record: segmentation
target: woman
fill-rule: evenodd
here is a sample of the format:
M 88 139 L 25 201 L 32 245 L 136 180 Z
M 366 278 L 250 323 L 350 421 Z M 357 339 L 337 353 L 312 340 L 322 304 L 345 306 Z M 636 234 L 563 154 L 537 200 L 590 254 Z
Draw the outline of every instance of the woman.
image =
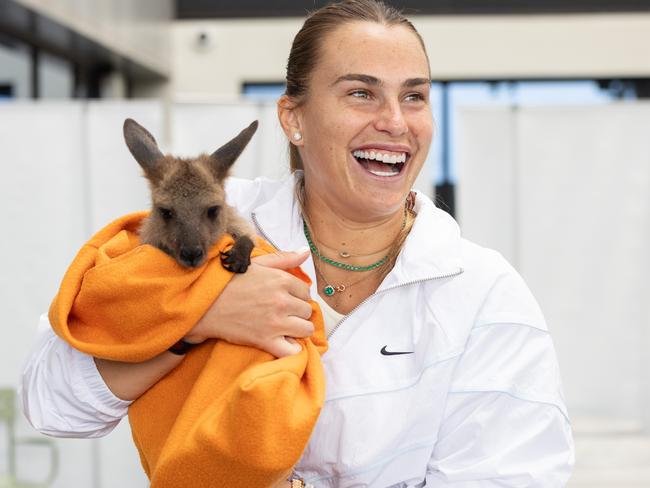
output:
M 328 331 L 329 351 L 322 357 L 327 379 L 327 399 L 309 443 L 293 474 L 318 487 L 513 486 L 564 487 L 574 461 L 571 431 L 562 395 L 554 350 L 539 308 L 520 277 L 498 254 L 461 239 L 456 223 L 424 196 L 409 191 L 427 155 L 432 136 L 429 63 L 422 40 L 412 25 L 396 11 L 372 0 L 349 0 L 321 9 L 310 16 L 294 40 L 287 69 L 287 91 L 277 104 L 280 121 L 291 145 L 292 178 L 285 181 L 231 181 L 228 193 L 231 203 L 252 220 L 261 235 L 284 252 L 308 245 L 311 251 L 260 257 L 244 275 L 236 276 L 185 340 L 193 343 L 213 338 L 260 347 L 279 357 L 296 351 L 291 338 L 311 335 L 309 294 L 321 303 Z M 50 435 L 92 437 L 107 434 L 124 415 L 128 404 L 183 360 L 181 356 L 165 353 L 146 363 L 130 365 L 89 358 L 63 344 L 45 325 L 42 339 L 25 371 L 23 395 L 26 414 L 36 428 Z M 311 288 L 281 270 L 301 264 L 315 283 Z M 50 377 L 53 363 L 62 362 L 70 377 Z

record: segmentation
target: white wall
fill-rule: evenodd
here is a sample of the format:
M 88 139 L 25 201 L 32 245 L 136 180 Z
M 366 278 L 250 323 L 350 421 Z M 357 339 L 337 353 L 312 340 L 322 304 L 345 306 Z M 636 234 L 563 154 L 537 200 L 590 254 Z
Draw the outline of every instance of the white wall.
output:
M 412 20 L 424 39 L 430 58 L 433 79 L 494 79 L 514 77 L 534 78 L 561 77 L 599 77 L 650 76 L 647 47 L 650 43 L 650 13 L 631 14 L 472 16 L 413 16 Z M 175 22 L 173 28 L 172 72 L 174 97 L 183 100 L 214 99 L 239 96 L 243 82 L 283 81 L 291 42 L 304 19 L 236 19 Z M 206 33 L 210 41 L 202 47 L 196 42 L 200 33 Z
M 4 312 L 3 331 L 14 338 L 10 341 L 0 341 L 0 354 L 3 366 L 0 370 L 0 384 L 15 385 L 26 352 L 31 345 L 37 318 L 36 310 L 45 311 L 58 285 L 59 279 L 85 237 L 84 198 L 85 176 L 83 162 L 83 146 L 79 143 L 84 121 L 81 106 L 64 103 L 34 104 L 16 104 L 4 103 L 0 112 L 0 146 L 2 150 L 2 176 L 0 180 L 0 193 L 3 202 L 0 206 L 0 220 L 3 224 L 3 237 L 0 242 L 0 298 Z
M 155 135 L 162 149 L 167 151 L 170 145 L 164 136 L 163 106 L 160 102 L 142 101 L 123 102 L 115 101 L 94 101 L 83 105 L 85 112 L 85 120 L 83 142 L 85 157 L 86 185 L 82 190 L 85 197 L 86 218 L 88 223 L 88 233 L 94 233 L 109 222 L 126 213 L 144 209 L 149 206 L 148 188 L 139 166 L 132 157 L 123 141 L 122 126 L 125 119 L 129 117 L 135 119 Z
M 190 21 L 176 21 L 173 26 L 172 35 L 172 92 L 177 100 L 198 100 L 232 98 L 240 94 L 242 81 L 283 81 L 285 76 L 284 72 L 293 36 L 298 32 L 303 20 L 298 18 L 289 19 L 241 19 Z M 208 42 L 204 47 L 196 41 L 201 33 L 208 35 Z
M 499 250 L 510 263 L 518 264 L 517 227 L 517 195 L 515 158 L 516 142 L 513 126 L 512 107 L 491 107 L 482 109 L 461 110 L 459 115 L 457 173 L 459 183 L 456 189 L 456 217 L 468 237 L 487 247 Z
M 233 167 L 232 174 L 245 178 L 254 178 L 258 176 L 278 178 L 288 174 L 285 152 L 286 139 L 278 123 L 274 104 L 252 103 L 242 102 L 240 103 L 204 104 L 180 103 L 172 105 L 173 152 L 178 155 L 190 157 L 202 152 L 212 152 L 229 140 L 255 120 L 260 120 L 258 131 Z
M 66 267 L 85 237 L 84 200 L 83 189 L 86 183 L 83 166 L 83 146 L 79 143 L 84 124 L 82 106 L 60 103 L 38 104 L 7 104 L 0 110 L 0 146 L 3 152 L 2 165 L 0 219 L 3 224 L 3 234 L 0 243 L 0 306 L 3 311 L 2 330 L 5 340 L 0 341 L 0 386 L 16 386 L 23 362 L 33 342 L 38 314 L 46 310 Z M 91 452 L 89 443 L 69 443 L 61 450 L 62 478 L 75 482 L 66 486 L 92 486 Z M 26 474 L 38 472 L 40 463 L 47 464 L 47 457 L 35 457 L 42 462 L 31 460 Z M 29 432 L 22 417 L 19 432 Z M 19 466 L 25 466 L 23 461 L 19 460 Z
M 612 431 L 637 428 L 650 434 L 649 374 L 650 324 L 650 283 L 648 279 L 650 230 L 650 103 L 630 105 L 617 105 L 592 107 L 520 109 L 517 114 L 517 178 L 519 211 L 518 230 L 521 272 L 527 277 L 532 288 L 538 291 L 549 321 L 553 324 L 559 353 L 566 366 L 564 376 L 568 399 L 575 414 L 606 424 L 600 427 Z
M 467 108 L 460 115 L 459 182 L 457 207 L 463 235 L 481 244 L 501 250 L 521 272 L 543 309 L 558 353 L 569 412 L 577 438 L 577 469 L 572 486 L 624 487 L 650 485 L 650 288 L 648 279 L 650 235 L 650 103 L 631 103 L 596 106 Z
M 162 132 L 162 105 L 156 102 L 135 102 L 123 105 L 107 102 L 100 103 L 29 102 L 25 103 L 5 103 L 0 111 L 0 145 L 3 151 L 2 176 L 0 180 L 0 219 L 5 225 L 0 243 L 0 306 L 4 312 L 2 330 L 8 340 L 0 341 L 0 387 L 16 387 L 24 361 L 34 342 L 38 315 L 46 311 L 67 266 L 85 240 L 102 225 L 124 213 L 145 208 L 148 201 L 146 186 L 135 163 L 122 143 L 121 124 L 126 116 L 136 117 L 156 133 Z M 92 441 L 55 440 L 60 452 L 60 472 L 52 488 L 89 487 L 145 487 L 146 482 L 126 423 L 106 439 Z M 31 449 L 18 458 L 19 473 L 32 480 L 43 479 L 49 464 L 46 450 Z M 21 415 L 17 432 L 22 436 L 36 436 Z
M 24 361 L 34 341 L 38 315 L 46 311 L 67 266 L 85 240 L 98 228 L 121 214 L 147 207 L 147 190 L 138 168 L 122 142 L 121 125 L 126 116 L 136 117 L 156 133 L 162 132 L 162 106 L 155 102 L 136 102 L 125 105 L 102 103 L 5 103 L 0 112 L 0 145 L 3 149 L 3 174 L 0 180 L 0 219 L 5 225 L 0 243 L 0 306 L 4 312 L 2 331 L 9 340 L 0 341 L 0 387 L 16 387 Z M 52 488 L 89 487 L 145 487 L 146 482 L 126 423 L 106 439 L 92 441 L 55 440 L 61 455 L 60 472 Z M 30 479 L 41 479 L 49 464 L 46 450 L 33 449 L 18 457 L 20 472 Z M 36 436 L 23 418 L 19 417 L 18 433 L 22 436 Z
M 650 42 L 650 14 L 646 13 L 618 14 L 476 16 L 418 17 L 412 20 L 423 36 L 429 54 L 434 78 L 450 78 L 489 79 L 515 77 L 567 77 L 648 76 L 650 69 L 647 46 Z

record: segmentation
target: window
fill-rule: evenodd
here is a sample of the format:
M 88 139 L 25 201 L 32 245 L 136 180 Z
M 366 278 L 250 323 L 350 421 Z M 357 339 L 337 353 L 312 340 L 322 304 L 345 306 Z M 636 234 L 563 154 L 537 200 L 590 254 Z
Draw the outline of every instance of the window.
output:
M 31 96 L 31 58 L 28 46 L 17 42 L 8 42 L 0 44 L 0 98 L 6 99 L 11 98 L 27 98 Z

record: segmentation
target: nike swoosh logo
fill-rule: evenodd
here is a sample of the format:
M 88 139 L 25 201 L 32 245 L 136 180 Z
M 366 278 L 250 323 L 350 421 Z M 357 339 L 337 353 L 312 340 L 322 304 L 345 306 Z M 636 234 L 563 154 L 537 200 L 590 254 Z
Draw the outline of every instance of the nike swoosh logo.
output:
M 395 355 L 412 354 L 413 352 L 414 351 L 397 352 L 391 351 L 387 351 L 387 346 L 384 346 L 380 351 L 382 355 L 390 356 L 391 355 Z

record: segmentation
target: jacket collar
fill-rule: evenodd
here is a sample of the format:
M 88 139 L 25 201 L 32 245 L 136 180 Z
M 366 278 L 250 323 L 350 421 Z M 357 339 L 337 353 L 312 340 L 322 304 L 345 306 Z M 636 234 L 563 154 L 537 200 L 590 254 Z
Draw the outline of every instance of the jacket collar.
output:
M 303 222 L 299 204 L 296 199 L 294 190 L 296 178 L 292 175 L 284 180 L 277 191 L 270 199 L 254 208 L 251 213 L 252 219 L 258 230 L 264 238 L 280 251 L 293 251 L 308 246 L 303 230 Z
M 379 290 L 408 283 L 456 275 L 462 272 L 464 266 L 461 257 L 461 239 L 459 227 L 455 220 L 448 214 L 439 208 L 425 195 L 417 192 L 414 210 L 417 215 L 416 219 L 391 272 L 380 286 Z
M 386 277 L 377 291 L 414 282 L 454 275 L 462 272 L 463 265 L 460 248 L 461 240 L 459 228 L 454 219 L 445 212 L 437 208 L 429 198 L 418 192 L 414 207 L 417 217 L 392 270 Z M 308 246 L 303 230 L 303 222 L 299 205 L 295 197 L 295 189 L 296 176 L 286 178 L 275 195 L 252 211 L 252 218 L 260 234 L 280 251 L 292 251 Z M 313 263 L 310 258 L 302 267 L 315 284 L 315 274 Z

